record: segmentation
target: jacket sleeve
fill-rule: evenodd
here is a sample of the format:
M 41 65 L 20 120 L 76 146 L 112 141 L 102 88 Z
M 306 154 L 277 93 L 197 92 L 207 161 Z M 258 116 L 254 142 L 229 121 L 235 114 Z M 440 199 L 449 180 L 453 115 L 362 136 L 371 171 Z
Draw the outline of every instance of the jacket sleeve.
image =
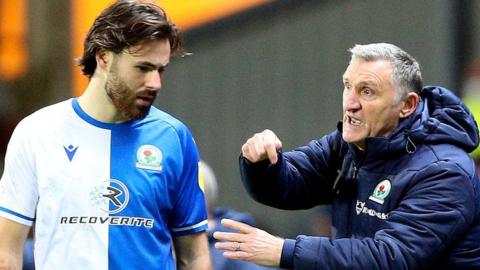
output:
M 456 165 L 448 162 L 437 162 L 420 171 L 416 175 L 412 186 L 396 209 L 390 212 L 385 224 L 382 229 L 377 232 L 373 238 L 355 239 L 343 239 L 331 240 L 327 238 L 300 236 L 295 240 L 286 240 L 282 254 L 282 262 L 281 267 L 300 269 L 415 269 L 429 266 L 433 259 L 438 260 L 445 250 L 450 247 L 454 241 L 464 234 L 473 221 L 475 212 L 474 193 L 471 180 L 472 176 L 468 175 Z
M 321 204 L 331 203 L 333 194 L 333 184 L 338 172 L 338 165 L 341 159 L 342 147 L 347 147 L 342 142 L 340 133 L 336 131 L 317 140 L 309 142 L 306 146 L 298 148 L 292 151 L 284 153 L 278 152 L 279 159 L 277 163 L 273 165 L 267 160 L 262 161 L 255 163 L 251 163 L 241 156 L 240 159 L 240 170 L 242 181 L 248 193 L 258 202 L 274 207 L 282 209 L 306 209 Z

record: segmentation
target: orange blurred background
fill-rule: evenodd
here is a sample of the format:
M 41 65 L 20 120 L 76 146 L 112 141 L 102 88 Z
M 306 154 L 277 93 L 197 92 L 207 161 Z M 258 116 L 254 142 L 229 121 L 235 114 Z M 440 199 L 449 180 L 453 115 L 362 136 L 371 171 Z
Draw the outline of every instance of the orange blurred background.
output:
M 26 73 L 27 69 L 28 57 L 27 41 L 28 23 L 26 13 L 27 15 L 27 0 L 18 0 L 14 1 L 8 0 L 0 0 L 0 73 L 0 81 L 12 81 L 17 79 Z
M 170 19 L 184 31 L 194 28 L 211 21 L 245 10 L 254 6 L 273 1 L 271 0 L 197 0 L 193 1 L 165 0 L 155 1 L 165 9 Z M 79 57 L 83 51 L 83 40 L 89 28 L 98 14 L 111 3 L 115 2 L 112 0 L 72 0 L 72 11 L 74 15 L 72 25 L 72 59 Z M 87 78 L 81 74 L 80 68 L 74 66 L 72 72 L 73 96 L 81 95 L 87 84 Z
M 28 24 L 28 0 L 0 0 L 0 81 L 14 81 L 25 75 L 28 69 Z M 155 1 L 166 10 L 169 18 L 184 31 L 200 26 L 206 23 L 247 9 L 251 7 L 273 1 L 271 0 L 195 0 L 185 1 L 173 0 L 159 0 Z M 89 28 L 98 14 L 115 0 L 71 0 L 71 11 L 72 15 L 71 36 L 72 59 L 79 57 L 83 51 L 83 40 Z M 72 62 L 72 94 L 76 96 L 81 95 L 87 84 L 87 78 L 81 74 L 81 70 Z

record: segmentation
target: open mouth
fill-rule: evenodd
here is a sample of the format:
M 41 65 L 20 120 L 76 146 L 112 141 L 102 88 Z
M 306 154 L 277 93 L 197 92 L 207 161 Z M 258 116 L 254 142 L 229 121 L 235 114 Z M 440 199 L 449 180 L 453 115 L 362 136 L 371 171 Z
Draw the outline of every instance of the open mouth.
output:
M 140 96 L 136 98 L 137 102 L 141 105 L 146 106 L 150 106 L 154 101 L 155 97 L 151 96 Z
M 353 117 L 347 115 L 346 117 L 347 119 L 347 123 L 348 123 L 353 126 L 359 126 L 363 123 L 360 120 Z

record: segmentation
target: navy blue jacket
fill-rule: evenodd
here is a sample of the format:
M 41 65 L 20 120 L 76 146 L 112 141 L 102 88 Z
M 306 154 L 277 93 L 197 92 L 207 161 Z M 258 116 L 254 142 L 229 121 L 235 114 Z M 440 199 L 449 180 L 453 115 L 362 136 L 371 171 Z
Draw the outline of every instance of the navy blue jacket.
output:
M 342 140 L 341 124 L 338 130 L 295 150 L 279 154 L 279 162 L 272 166 L 268 161 L 252 163 L 241 157 L 240 162 L 242 180 L 249 194 L 257 201 L 280 209 L 306 209 L 321 204 L 332 204 L 333 238 L 298 236 L 295 240 L 287 239 L 282 250 L 281 267 L 299 269 L 480 269 L 480 184 L 473 161 L 468 155 L 478 144 L 478 129 L 473 117 L 462 101 L 446 89 L 437 87 L 425 87 L 421 94 L 421 101 L 416 111 L 409 117 L 401 121 L 398 127 L 387 137 L 367 137 L 365 152 Z

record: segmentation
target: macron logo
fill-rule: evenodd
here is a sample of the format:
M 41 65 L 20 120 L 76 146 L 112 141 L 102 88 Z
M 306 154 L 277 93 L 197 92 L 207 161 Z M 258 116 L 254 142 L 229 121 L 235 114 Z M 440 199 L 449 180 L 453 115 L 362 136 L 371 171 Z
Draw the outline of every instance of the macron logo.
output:
M 64 149 L 69 160 L 71 162 L 78 148 L 78 146 L 69 145 L 68 147 L 64 146 Z

